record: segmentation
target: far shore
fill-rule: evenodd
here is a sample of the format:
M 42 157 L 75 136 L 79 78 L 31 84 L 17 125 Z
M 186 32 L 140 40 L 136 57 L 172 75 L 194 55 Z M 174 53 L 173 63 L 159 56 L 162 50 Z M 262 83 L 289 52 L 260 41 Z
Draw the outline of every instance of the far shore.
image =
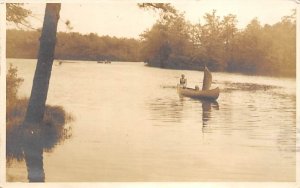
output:
M 115 60 L 117 61 L 110 61 L 113 62 L 124 62 L 139 63 L 143 63 L 148 67 L 164 69 L 177 70 L 187 70 L 198 71 L 202 71 L 203 69 L 203 67 L 202 66 L 190 67 L 166 67 L 162 68 L 158 66 L 153 66 L 148 64 L 148 63 L 140 61 L 121 61 Z M 217 73 L 231 73 L 244 75 L 251 76 L 263 76 L 267 77 L 284 78 L 292 78 L 296 79 L 296 76 L 286 75 L 279 75 L 261 74 L 256 74 L 244 72 L 237 72 L 231 71 L 233 72 L 225 71 L 212 71 L 210 72 Z M 54 59 L 54 63 L 56 60 L 56 62 L 63 61 L 63 63 L 74 63 L 85 62 L 90 63 L 92 62 L 97 63 L 97 60 L 81 60 L 63 59 Z M 16 59 L 21 60 L 19 59 L 33 60 L 37 61 L 37 59 L 27 58 L 9 58 L 11 57 L 5 59 Z

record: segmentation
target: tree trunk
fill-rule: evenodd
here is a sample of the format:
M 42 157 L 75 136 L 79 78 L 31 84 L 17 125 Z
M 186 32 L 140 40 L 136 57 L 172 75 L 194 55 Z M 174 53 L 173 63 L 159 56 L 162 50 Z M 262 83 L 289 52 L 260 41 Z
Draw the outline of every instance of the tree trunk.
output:
M 43 146 L 41 141 L 40 134 L 36 135 L 38 134 L 31 135 L 30 134 L 26 136 L 24 140 L 23 145 L 24 156 L 26 164 L 28 176 L 28 181 L 31 182 L 44 182 L 45 180 L 45 174 L 43 166 Z
M 28 106 L 24 122 L 24 126 L 28 128 L 33 126 L 34 127 L 41 125 L 43 119 L 49 84 L 54 56 L 56 40 L 57 26 L 61 4 L 59 3 L 47 3 L 46 6 L 45 14 L 44 18 L 43 27 L 40 39 L 40 45 L 37 64 L 33 81 L 33 84 L 30 97 Z

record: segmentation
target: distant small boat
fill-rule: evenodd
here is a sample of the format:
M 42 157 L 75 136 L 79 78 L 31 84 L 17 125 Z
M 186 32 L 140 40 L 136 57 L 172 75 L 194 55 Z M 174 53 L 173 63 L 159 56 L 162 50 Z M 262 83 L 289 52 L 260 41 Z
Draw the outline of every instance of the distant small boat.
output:
M 216 100 L 219 96 L 220 91 L 218 87 L 214 89 L 208 90 L 198 90 L 191 88 L 184 88 L 178 84 L 177 87 L 177 92 L 181 95 L 193 98 L 203 99 Z
M 97 63 L 112 64 L 111 63 L 111 61 L 106 60 L 102 61 L 97 61 Z

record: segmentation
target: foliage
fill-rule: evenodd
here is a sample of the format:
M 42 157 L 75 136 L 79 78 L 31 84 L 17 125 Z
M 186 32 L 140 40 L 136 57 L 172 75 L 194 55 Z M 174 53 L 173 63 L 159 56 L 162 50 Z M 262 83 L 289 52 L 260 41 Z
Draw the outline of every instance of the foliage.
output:
M 10 63 L 8 71 L 6 75 L 6 100 L 7 110 L 8 114 L 11 110 L 11 106 L 12 107 L 17 104 L 17 97 L 18 89 L 21 84 L 23 81 L 23 79 L 18 77 L 17 72 L 17 68 L 13 66 Z
M 23 4 L 19 3 L 6 3 L 6 20 L 9 22 L 15 23 L 17 25 L 21 24 L 22 25 L 28 26 L 29 24 L 27 20 L 26 19 L 30 14 L 31 16 L 31 11 L 24 8 L 23 9 Z
M 190 26 L 184 18 L 183 14 L 175 13 L 172 17 L 162 16 L 150 30 L 146 31 L 141 35 L 142 41 L 142 45 L 141 54 L 143 58 L 149 65 L 163 67 L 174 68 L 179 67 L 183 65 L 188 65 L 191 60 L 191 57 L 193 45 L 191 38 L 189 34 Z
M 141 61 L 139 53 L 140 53 L 140 41 L 135 39 L 127 38 L 119 38 L 107 36 L 99 36 L 96 34 L 92 33 L 85 35 L 79 33 L 73 32 L 68 33 L 62 32 L 57 33 L 57 42 L 55 52 L 55 59 L 84 60 L 100 60 L 123 61 Z M 36 31 L 10 30 L 7 30 L 7 43 L 6 41 L 7 50 L 6 54 L 8 58 L 36 58 L 38 50 L 40 32 Z
M 6 145 L 7 143 L 6 152 L 8 165 L 12 159 L 20 160 L 24 160 L 24 153 L 22 149 L 25 137 L 24 136 L 24 129 L 22 125 L 25 115 L 28 103 L 28 98 L 20 98 L 17 96 L 19 87 L 24 80 L 18 76 L 17 72 L 17 68 L 10 65 L 6 77 L 7 82 L 6 91 L 6 98 L 7 96 L 6 105 Z M 43 124 L 41 127 L 41 133 L 39 143 L 45 151 L 50 151 L 54 148 L 56 144 L 70 138 L 71 134 L 71 129 L 64 126 L 67 123 L 73 121 L 74 118 L 70 114 L 66 113 L 64 109 L 60 106 L 53 106 L 47 105 L 44 116 Z
M 178 11 L 169 3 L 138 3 L 138 7 L 147 10 L 152 10 L 156 11 L 158 10 L 160 15 L 160 19 L 162 20 L 167 19 L 171 19 L 175 18 L 178 14 Z
M 295 10 L 292 15 L 283 17 L 281 21 L 273 25 L 261 25 L 257 18 L 252 20 L 244 30 L 237 30 L 237 19 L 235 15 L 230 14 L 222 18 L 218 16 L 215 10 L 204 15 L 204 24 L 191 24 L 184 19 L 184 15 L 177 12 L 173 15 L 172 19 L 161 17 L 151 29 L 146 31 L 141 35 L 142 39 L 142 59 L 147 62 L 149 66 L 155 66 L 164 68 L 189 69 L 202 69 L 205 63 L 211 70 L 218 71 L 230 71 L 251 74 L 264 74 L 276 76 L 295 76 L 296 62 L 296 31 Z
M 158 11 L 160 16 L 156 23 L 148 30 L 141 34 L 141 40 L 103 36 L 99 36 L 94 33 L 84 35 L 74 32 L 67 33 L 61 32 L 57 34 L 57 42 L 55 54 L 56 59 L 92 60 L 96 61 L 100 60 L 123 61 L 145 61 L 150 66 L 179 69 L 202 69 L 205 64 L 213 71 L 220 71 L 239 72 L 249 74 L 257 74 L 279 76 L 295 76 L 296 72 L 296 12 L 294 9 L 291 15 L 283 17 L 281 21 L 272 25 L 262 25 L 256 17 L 243 29 L 237 29 L 237 16 L 230 14 L 223 17 L 218 16 L 215 10 L 204 15 L 204 23 L 192 24 L 185 20 L 184 14 L 181 13 L 168 3 L 139 3 L 138 6 L 144 9 Z M 37 54 L 40 33 L 36 31 L 7 30 L 7 58 L 36 58 Z M 65 23 L 69 26 L 69 20 Z
M 6 39 L 6 57 L 9 58 L 30 58 L 34 59 L 37 58 L 38 49 L 39 43 L 40 32 L 36 31 L 13 30 L 7 30 Z
M 227 70 L 232 71 L 263 74 L 274 75 L 292 76 L 294 77 L 296 73 L 296 28 L 294 20 L 295 16 L 291 19 L 282 18 L 282 21 L 277 23 L 273 25 L 266 25 L 262 26 L 257 19 L 253 19 L 247 26 L 245 30 L 238 33 L 236 36 L 233 58 Z
M 54 106 L 46 105 L 45 113 L 43 122 L 39 129 L 39 140 L 38 145 L 46 151 L 51 151 L 57 144 L 62 142 L 72 136 L 71 131 L 71 127 L 65 127 L 65 123 L 66 124 L 73 121 L 73 117 L 69 114 L 66 113 L 64 109 L 60 106 Z M 13 106 L 12 110 L 8 112 L 7 120 L 6 125 L 6 145 L 7 143 L 6 152 L 7 159 L 8 165 L 12 159 L 23 160 L 24 158 L 23 144 L 25 143 L 27 138 L 25 133 L 26 131 L 22 125 L 24 120 L 28 102 L 27 97 L 22 99 L 17 99 L 18 103 Z

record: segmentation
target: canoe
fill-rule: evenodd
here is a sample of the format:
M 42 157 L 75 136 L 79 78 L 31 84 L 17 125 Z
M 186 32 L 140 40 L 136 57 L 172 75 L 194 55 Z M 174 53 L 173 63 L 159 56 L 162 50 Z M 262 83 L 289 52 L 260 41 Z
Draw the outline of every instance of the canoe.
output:
M 97 61 L 97 63 L 112 64 L 111 63 L 111 61 L 110 61 L 104 60 L 106 61 Z
M 219 96 L 220 91 L 218 87 L 214 89 L 208 90 L 196 90 L 192 88 L 184 88 L 179 85 L 177 85 L 177 92 L 181 95 L 193 98 L 203 99 L 216 100 Z

